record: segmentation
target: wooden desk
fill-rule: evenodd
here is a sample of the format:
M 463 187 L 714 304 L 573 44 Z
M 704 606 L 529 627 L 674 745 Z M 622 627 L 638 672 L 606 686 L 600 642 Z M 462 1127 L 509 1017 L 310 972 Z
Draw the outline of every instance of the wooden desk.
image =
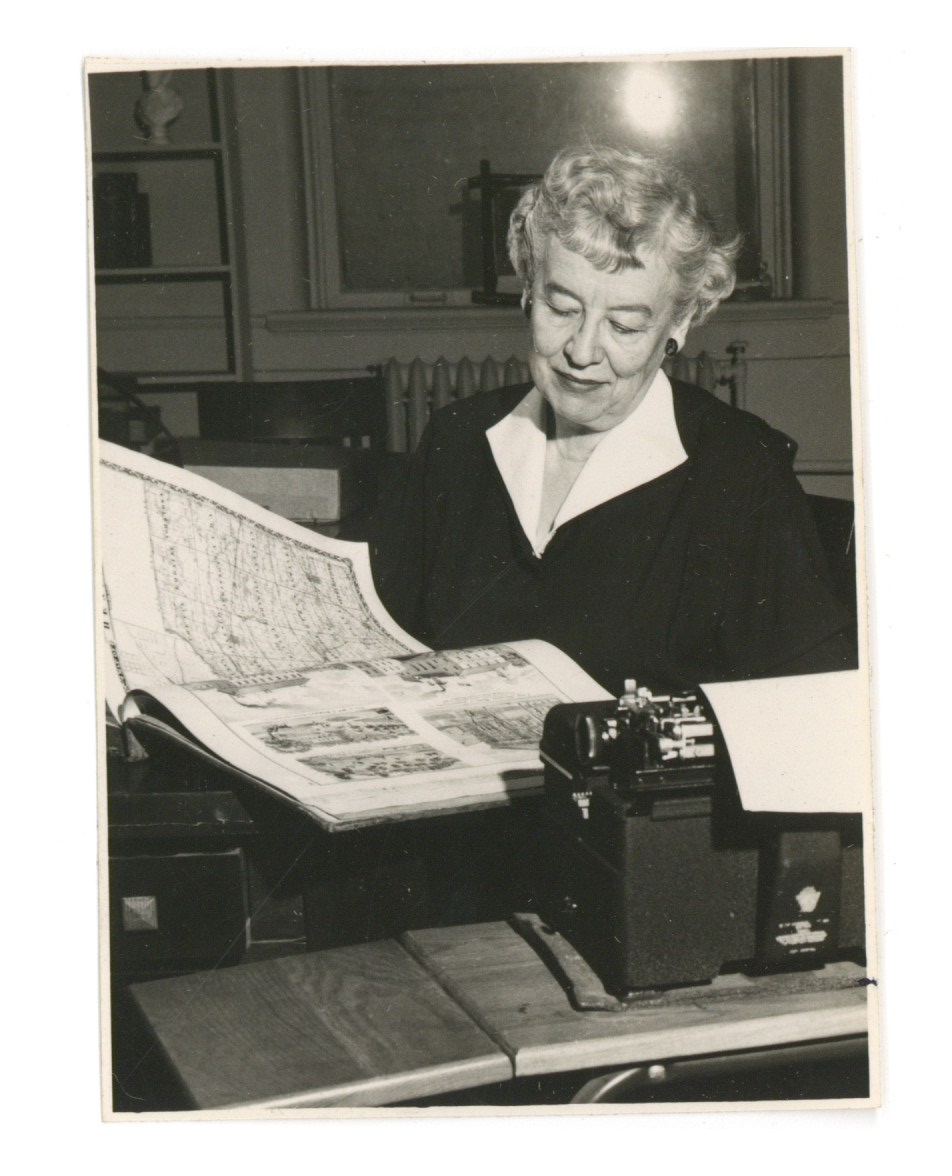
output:
M 132 994 L 196 1107 L 290 1108 L 382 1105 L 532 1075 L 596 1066 L 651 1062 L 850 1037 L 867 1032 L 864 972 L 854 965 L 837 965 L 809 975 L 761 978 L 723 977 L 712 985 L 662 994 L 621 1012 L 577 1012 L 534 950 L 505 922 L 407 933 L 402 938 L 132 986 Z
M 193 1103 L 198 1108 L 242 1107 L 275 1108 L 378 1105 L 510 1079 L 513 1070 L 505 1055 L 397 942 L 389 940 L 133 985 L 131 992 Z
M 534 949 L 504 922 L 478 926 L 408 932 L 400 938 L 406 947 L 510 1057 L 516 1077 L 608 1065 L 639 1063 L 755 1049 L 864 1034 L 868 1031 L 863 968 L 847 963 L 830 965 L 816 972 L 752 978 L 740 975 L 719 976 L 712 984 L 654 994 L 620 1012 L 577 1011 Z

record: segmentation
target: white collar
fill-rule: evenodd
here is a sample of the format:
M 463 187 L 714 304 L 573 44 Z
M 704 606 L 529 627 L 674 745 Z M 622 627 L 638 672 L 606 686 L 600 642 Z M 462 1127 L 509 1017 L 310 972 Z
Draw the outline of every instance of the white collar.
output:
M 660 369 L 640 404 L 629 417 L 604 434 L 584 466 L 553 522 L 552 530 L 541 547 L 536 540 L 542 494 L 546 443 L 544 399 L 534 386 L 512 412 L 488 429 L 486 435 L 495 461 L 512 500 L 518 519 L 536 554 L 540 556 L 551 536 L 561 525 L 596 506 L 655 479 L 682 464 L 687 458 L 676 424 L 671 383 Z

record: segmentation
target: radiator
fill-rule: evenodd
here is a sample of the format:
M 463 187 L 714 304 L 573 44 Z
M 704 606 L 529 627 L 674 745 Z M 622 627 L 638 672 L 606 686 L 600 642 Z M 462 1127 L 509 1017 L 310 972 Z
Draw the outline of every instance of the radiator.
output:
M 427 363 L 418 357 L 406 364 L 392 357 L 382 367 L 387 420 L 387 449 L 395 453 L 412 452 L 418 443 L 431 413 L 435 409 L 474 393 L 529 382 L 528 362 L 513 356 L 503 362 L 488 356 L 478 363 L 465 356 L 453 364 L 443 358 Z M 745 398 L 747 364 L 744 358 L 747 343 L 733 342 L 726 347 L 730 359 L 716 358 L 703 351 L 692 357 L 681 353 L 665 363 L 665 369 L 671 377 L 699 385 L 735 405 L 743 406 Z
M 412 452 L 418 443 L 432 410 L 481 391 L 529 382 L 528 363 L 513 356 L 503 362 L 489 356 L 477 362 L 465 356 L 453 364 L 442 358 L 427 364 L 419 356 L 406 365 L 393 357 L 382 367 L 387 416 L 387 447 L 390 452 Z

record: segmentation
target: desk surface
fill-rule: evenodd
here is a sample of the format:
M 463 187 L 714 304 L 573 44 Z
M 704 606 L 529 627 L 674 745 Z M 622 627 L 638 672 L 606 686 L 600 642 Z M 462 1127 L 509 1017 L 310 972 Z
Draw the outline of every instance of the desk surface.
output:
M 197 1108 L 289 1108 L 381 1105 L 503 1081 L 516 1076 L 557 1072 L 592 1066 L 659 1061 L 852 1036 L 867 1032 L 864 972 L 855 965 L 834 965 L 817 973 L 756 978 L 722 977 L 710 985 L 657 995 L 621 1012 L 578 1012 L 532 948 L 505 922 L 477 926 L 408 932 L 401 939 L 310 954 L 133 986 L 133 995 Z
M 720 976 L 711 984 L 652 994 L 620 1011 L 579 1011 L 572 1007 L 561 986 L 530 945 L 504 922 L 471 927 L 408 932 L 401 937 L 405 946 L 512 1059 L 515 1076 L 550 1073 L 618 1063 L 631 1064 L 770 1047 L 867 1033 L 865 971 L 853 963 L 832 964 L 815 972 L 750 978 L 742 975 Z
M 378 1105 L 506 1080 L 513 1074 L 508 1058 L 396 941 L 383 941 L 134 985 L 132 993 L 194 1104 L 199 1108 L 254 1106 L 262 1108 Z

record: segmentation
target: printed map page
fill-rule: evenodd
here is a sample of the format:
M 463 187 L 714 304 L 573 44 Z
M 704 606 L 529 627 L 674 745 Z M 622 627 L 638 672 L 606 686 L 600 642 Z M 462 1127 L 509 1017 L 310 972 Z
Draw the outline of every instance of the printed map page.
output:
M 170 710 L 198 742 L 220 758 L 290 797 L 326 824 L 467 804 L 538 782 L 538 744 L 545 715 L 557 702 L 603 698 L 607 695 L 568 657 L 541 641 L 451 651 L 430 651 L 393 624 L 375 595 L 366 545 L 337 542 L 309 532 L 193 474 L 102 442 L 100 469 L 100 539 L 103 580 L 104 675 L 106 701 L 124 721 L 138 713 L 128 691 L 143 691 Z
M 366 545 L 339 542 L 317 535 L 188 472 L 104 442 L 100 446 L 101 547 L 105 590 L 104 607 L 109 659 L 109 703 L 114 706 L 129 689 L 220 680 L 238 686 L 275 683 L 294 673 L 334 662 L 399 655 L 425 649 L 396 626 L 382 608 L 373 588 Z

